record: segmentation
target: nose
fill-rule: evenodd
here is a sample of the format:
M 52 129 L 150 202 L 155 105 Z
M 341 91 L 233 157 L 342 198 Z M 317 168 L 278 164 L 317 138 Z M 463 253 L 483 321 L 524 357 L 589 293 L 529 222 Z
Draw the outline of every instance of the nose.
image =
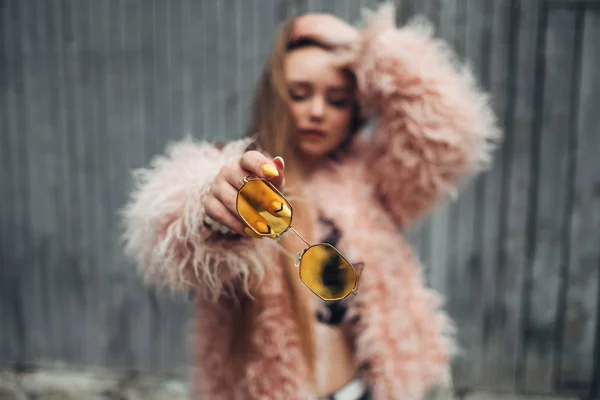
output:
M 318 120 L 322 119 L 324 115 L 325 109 L 324 99 L 318 96 L 315 96 L 312 101 L 310 107 L 310 117 L 313 119 L 318 119 Z

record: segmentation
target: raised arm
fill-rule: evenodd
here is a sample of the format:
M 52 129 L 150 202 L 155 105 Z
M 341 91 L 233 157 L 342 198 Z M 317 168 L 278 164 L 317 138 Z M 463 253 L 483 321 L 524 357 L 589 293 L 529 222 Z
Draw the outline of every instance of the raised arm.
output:
M 194 142 L 190 139 L 170 145 L 165 154 L 154 158 L 148 167 L 134 172 L 134 186 L 129 200 L 122 210 L 124 248 L 127 254 L 135 260 L 147 283 L 177 291 L 193 288 L 197 291 L 215 298 L 232 285 L 233 279 L 242 283 L 247 290 L 249 284 L 263 278 L 266 253 L 264 249 L 266 242 L 238 236 L 232 237 L 215 232 L 204 224 L 205 209 L 202 199 L 207 192 L 212 181 L 224 165 L 241 157 L 248 144 L 248 140 L 240 140 L 230 143 L 220 150 L 213 145 L 205 142 Z
M 443 197 L 451 193 L 462 176 L 480 171 L 488 163 L 495 141 L 500 138 L 500 132 L 485 94 L 478 88 L 468 69 L 457 61 L 452 52 L 443 41 L 433 38 L 430 30 L 423 24 L 412 23 L 402 28 L 396 28 L 393 5 L 386 4 L 370 16 L 361 32 L 360 49 L 353 67 L 357 77 L 361 101 L 367 112 L 374 112 L 378 116 L 367 161 L 367 165 L 378 196 L 399 224 L 404 227 L 429 210 Z

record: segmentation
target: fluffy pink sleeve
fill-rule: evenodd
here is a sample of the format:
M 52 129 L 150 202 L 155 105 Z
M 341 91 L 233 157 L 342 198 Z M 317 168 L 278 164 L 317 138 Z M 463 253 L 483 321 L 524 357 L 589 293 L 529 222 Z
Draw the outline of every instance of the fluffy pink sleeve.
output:
M 124 249 L 136 262 L 146 282 L 175 291 L 191 288 L 216 298 L 237 278 L 247 287 L 249 282 L 262 279 L 266 265 L 257 246 L 263 245 L 261 241 L 244 238 L 227 238 L 212 231 L 203 225 L 204 211 L 202 198 L 214 178 L 225 163 L 240 158 L 249 142 L 245 139 L 231 142 L 221 150 L 206 142 L 197 142 L 187 139 L 170 145 L 164 155 L 155 156 L 148 167 L 134 171 L 134 186 L 129 199 L 122 211 Z
M 468 69 L 457 61 L 451 51 L 443 41 L 434 38 L 424 22 L 413 22 L 402 28 L 396 28 L 393 4 L 386 4 L 368 18 L 364 30 L 360 53 L 355 66 L 361 101 L 366 111 L 376 113 L 378 118 L 374 131 L 367 164 L 378 195 L 399 224 L 405 227 L 431 208 L 440 199 L 454 190 L 461 176 L 477 172 L 486 166 L 500 133 L 486 95 L 478 89 Z

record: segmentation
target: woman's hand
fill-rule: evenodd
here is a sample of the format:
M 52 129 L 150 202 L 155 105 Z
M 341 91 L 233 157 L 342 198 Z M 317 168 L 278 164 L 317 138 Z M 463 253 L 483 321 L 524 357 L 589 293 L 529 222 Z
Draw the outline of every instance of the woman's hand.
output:
M 342 20 L 330 14 L 313 13 L 298 17 L 294 23 L 291 34 L 291 41 L 297 41 L 307 39 L 316 41 L 322 45 L 335 51 L 344 50 L 351 50 L 358 42 L 360 36 L 358 30 Z
M 203 199 L 206 215 L 231 230 L 241 235 L 255 236 L 246 226 L 240 218 L 236 210 L 236 201 L 238 190 L 243 186 L 243 176 L 252 176 L 264 178 L 273 184 L 277 189 L 282 190 L 285 181 L 283 171 L 285 165 L 281 156 L 271 160 L 258 151 L 248 151 L 236 162 L 223 166 L 211 185 L 208 195 Z

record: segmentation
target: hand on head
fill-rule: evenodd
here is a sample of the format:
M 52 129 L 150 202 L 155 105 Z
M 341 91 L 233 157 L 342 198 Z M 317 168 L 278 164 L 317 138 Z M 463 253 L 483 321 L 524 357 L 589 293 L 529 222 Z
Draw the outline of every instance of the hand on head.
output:
M 237 161 L 224 166 L 211 184 L 210 189 L 204 200 L 204 204 L 206 215 L 224 226 L 241 235 L 251 235 L 237 213 L 236 208 L 237 193 L 243 184 L 243 176 L 267 178 L 277 189 L 282 190 L 285 181 L 284 174 L 284 163 L 281 156 L 271 160 L 258 151 L 248 151 Z
M 335 51 L 352 50 L 354 46 L 359 40 L 359 33 L 357 29 L 344 21 L 330 14 L 318 13 L 313 13 L 301 16 L 296 19 L 292 28 L 291 37 L 291 41 L 310 40 L 315 41 L 322 45 Z

